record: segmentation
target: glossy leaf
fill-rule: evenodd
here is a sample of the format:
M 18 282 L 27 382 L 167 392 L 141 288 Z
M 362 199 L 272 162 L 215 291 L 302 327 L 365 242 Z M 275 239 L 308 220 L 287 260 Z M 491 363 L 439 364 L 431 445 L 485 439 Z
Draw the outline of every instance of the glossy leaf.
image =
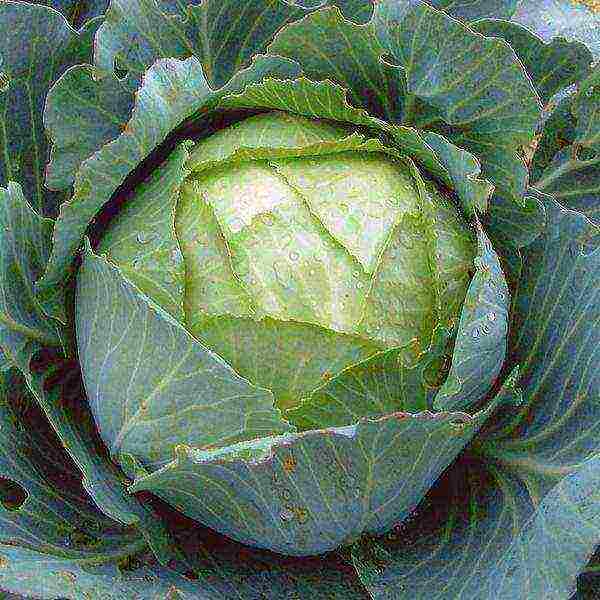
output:
M 297 408 L 287 412 L 285 416 L 301 430 L 317 429 L 323 427 L 336 427 L 355 422 L 364 417 L 373 418 L 398 411 L 417 412 L 429 409 L 428 394 L 436 382 L 428 381 L 429 369 L 436 371 L 443 360 L 447 342 L 451 332 L 439 327 L 434 333 L 431 344 L 423 349 L 417 348 L 415 344 L 381 352 L 343 371 L 336 376 L 327 381 Z
M 354 541 L 364 532 L 382 533 L 409 514 L 440 474 L 452 461 L 485 421 L 494 407 L 494 403 L 473 416 L 463 413 L 396 413 L 380 419 L 365 419 L 355 425 L 261 439 L 214 450 L 202 450 L 180 447 L 175 461 L 158 471 L 136 480 L 130 489 L 151 491 L 185 514 L 236 540 L 290 555 L 319 554 Z
M 101 436 L 115 458 L 121 453 L 141 460 L 145 466 L 161 466 L 171 458 L 177 444 L 194 444 L 200 447 L 225 445 L 248 439 L 289 431 L 290 427 L 273 406 L 273 397 L 269 391 L 253 386 L 234 372 L 223 360 L 197 341 L 162 309 L 150 301 L 128 281 L 117 267 L 88 249 L 78 277 L 77 304 L 77 331 L 79 354 L 87 395 Z
M 181 187 L 189 172 L 185 164 L 190 157 L 185 143 L 171 153 L 163 165 L 157 166 L 146 181 L 137 186 L 132 196 L 125 201 L 117 216 L 112 219 L 111 225 L 102 235 L 96 252 L 104 254 L 144 293 L 151 296 L 162 308 L 178 321 L 183 322 L 185 318 L 184 312 L 185 270 L 184 260 L 175 231 L 175 213 Z
M 580 86 L 578 93 L 572 97 L 564 100 L 558 108 L 556 117 L 551 116 L 547 123 L 548 131 L 543 139 L 545 153 L 554 150 L 558 150 L 533 186 L 538 190 L 553 196 L 568 207 L 581 211 L 596 223 L 600 223 L 600 73 L 597 68 Z
M 81 243 L 86 229 L 94 217 L 134 169 L 160 144 L 164 142 L 170 132 L 183 121 L 217 98 L 217 94 L 209 88 L 197 59 L 193 57 L 184 61 L 172 60 L 160 60 L 146 73 L 142 87 L 136 93 L 136 103 L 131 119 L 120 136 L 100 149 L 82 164 L 75 181 L 75 193 L 69 202 L 63 205 L 55 228 L 53 252 L 48 268 L 39 285 L 42 289 L 54 286 L 63 281 L 70 267 L 70 263 Z M 248 70 L 239 72 L 222 93 L 238 91 L 253 81 L 260 80 L 267 74 L 290 74 L 290 69 L 294 71 L 289 62 L 275 58 L 271 59 L 258 59 Z M 95 176 L 100 171 L 104 176 L 101 181 Z
M 386 537 L 357 544 L 353 550 L 354 563 L 365 585 L 375 600 L 437 598 L 441 600 L 504 600 L 538 598 L 562 600 L 575 591 L 576 578 L 589 559 L 600 539 L 598 524 L 600 505 L 597 494 L 599 462 L 596 457 L 551 489 L 539 504 L 529 495 L 527 485 L 517 477 L 491 465 L 487 474 L 482 473 L 482 465 L 465 461 L 441 487 L 441 492 L 433 493 L 414 515 L 412 520 L 393 531 Z
M 514 301 L 514 323 L 510 343 L 512 359 L 520 364 L 524 403 L 517 413 L 501 421 L 482 441 L 485 451 L 518 471 L 524 471 L 533 490 L 538 489 L 573 471 L 589 456 L 598 450 L 598 429 L 600 425 L 600 415 L 596 401 L 600 388 L 598 371 L 592 368 L 594 352 L 598 345 L 599 292 L 598 277 L 598 228 L 580 214 L 568 210 L 546 199 L 547 224 L 544 234 L 523 250 L 524 267 Z
M 390 136 L 400 153 L 414 158 L 445 184 L 456 189 L 468 215 L 476 208 L 484 211 L 493 188 L 489 182 L 479 179 L 480 168 L 476 159 L 470 154 L 453 145 L 442 136 L 434 133 L 423 133 L 408 127 L 393 125 L 372 117 L 365 110 L 349 105 L 344 88 L 329 81 L 315 82 L 303 77 L 292 80 L 269 79 L 259 84 L 251 85 L 242 93 L 224 97 L 218 105 L 224 108 L 264 108 L 288 111 L 314 118 L 323 118 L 372 128 Z
M 98 20 L 89 21 L 79 32 L 73 30 L 61 14 L 45 7 L 23 2 L 5 1 L 0 6 L 0 186 L 5 186 L 11 181 L 20 183 L 32 207 L 40 214 L 55 215 L 65 196 L 44 189 L 44 170 L 48 158 L 49 148 L 44 132 L 42 118 L 45 99 L 49 88 L 68 67 L 77 62 L 88 62 L 91 58 L 93 37 L 99 24 Z
M 498 191 L 519 202 L 524 189 L 526 172 L 515 153 L 518 147 L 530 143 L 540 114 L 539 100 L 525 71 L 506 42 L 480 36 L 459 22 L 421 2 L 395 1 L 378 2 L 373 23 L 380 41 L 390 54 L 400 76 L 406 76 L 407 92 L 430 105 L 449 127 L 441 127 L 441 132 L 454 143 L 471 151 L 482 160 L 483 175 L 495 184 Z
M 586 45 L 580 42 L 569 42 L 561 38 L 554 38 L 550 43 L 545 43 L 523 26 L 506 21 L 492 20 L 483 20 L 470 25 L 474 30 L 486 36 L 499 37 L 506 40 L 522 62 L 531 78 L 544 105 L 557 93 L 584 78 L 590 69 L 593 57 Z
M 506 353 L 510 299 L 509 291 L 499 259 L 483 229 L 478 223 L 478 254 L 475 260 L 476 271 L 470 284 L 463 306 L 449 374 L 441 389 L 437 392 L 433 407 L 438 410 L 469 410 L 484 397 L 494 383 L 503 365 Z
M 29 356 L 41 346 L 61 346 L 60 333 L 56 323 L 48 319 L 34 294 L 34 283 L 43 271 L 49 256 L 53 222 L 36 214 L 28 204 L 19 185 L 10 183 L 6 189 L 0 187 L 0 348 L 5 356 L 15 365 L 28 365 Z

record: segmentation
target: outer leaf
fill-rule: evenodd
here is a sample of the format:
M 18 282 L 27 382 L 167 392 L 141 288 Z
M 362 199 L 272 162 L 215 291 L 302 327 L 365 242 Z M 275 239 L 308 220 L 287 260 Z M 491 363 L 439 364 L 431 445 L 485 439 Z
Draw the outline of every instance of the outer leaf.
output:
M 513 15 L 513 20 L 525 26 L 546 40 L 559 35 L 569 40 L 573 39 L 584 42 L 592 51 L 596 58 L 600 57 L 600 40 L 597 34 L 597 30 L 600 25 L 600 14 L 594 8 L 593 0 L 582 0 L 578 2 L 573 2 L 569 0 L 523 0 L 519 5 L 517 12 Z
M 427 0 L 427 2 L 436 8 L 443 10 L 454 17 L 466 21 L 472 21 L 485 18 L 504 19 L 510 19 L 516 11 L 519 4 L 519 0 Z
M 493 404 L 472 417 L 464 413 L 397 413 L 375 420 L 364 420 L 356 425 L 262 439 L 214 450 L 179 449 L 176 460 L 153 474 L 137 479 L 130 489 L 152 491 L 182 512 L 243 543 L 271 549 L 285 554 L 298 555 L 322 553 L 354 540 L 364 532 L 384 532 L 410 512 L 441 473 L 476 432 L 494 408 Z
M 530 142 L 540 115 L 539 101 L 530 81 L 510 47 L 504 41 L 482 37 L 460 23 L 420 2 L 405 0 L 399 1 L 385 0 L 377 4 L 373 24 L 380 40 L 400 69 L 398 75 L 406 77 L 408 93 L 427 103 L 448 126 L 442 131 L 451 141 L 481 157 L 484 176 L 490 179 L 502 193 L 519 202 L 525 184 L 525 169 L 515 155 L 518 148 Z
M 385 51 L 369 26 L 360 26 L 344 18 L 337 8 L 326 8 L 310 14 L 300 21 L 291 24 L 279 31 L 268 49 L 270 53 L 292 58 L 302 66 L 305 75 L 310 78 L 320 80 L 328 78 L 345 88 L 348 92 L 353 105 L 364 107 L 373 115 L 389 121 L 401 112 L 401 105 L 405 92 L 403 82 L 396 77 L 396 70 L 379 59 Z
M 45 417 L 28 396 L 22 379 L 14 374 L 1 375 L 0 390 L 0 416 L 2 420 L 0 474 L 0 493 L 2 506 L 0 510 L 0 562 L 2 566 L 1 587 L 22 593 L 43 593 L 44 597 L 64 596 L 65 588 L 80 589 L 76 583 L 77 575 L 96 580 L 81 568 L 84 564 L 99 564 L 118 560 L 144 548 L 147 542 L 134 530 L 120 527 L 99 512 L 92 504 L 81 486 L 79 474 L 46 421 Z M 35 557 L 35 574 L 26 572 L 25 557 Z M 29 580 L 31 576 L 38 584 L 32 587 Z
M 546 44 L 537 36 L 524 27 L 515 23 L 497 20 L 483 20 L 472 24 L 471 27 L 485 36 L 501 37 L 509 43 L 527 70 L 544 105 L 558 92 L 584 78 L 588 72 L 593 59 L 592 55 L 588 48 L 582 42 L 569 42 L 561 38 L 555 38 L 550 42 Z
M 89 61 L 93 37 L 99 24 L 99 20 L 89 21 L 79 33 L 73 30 L 62 15 L 54 10 L 28 3 L 7 1 L 0 4 L 0 186 L 4 186 L 10 181 L 20 182 L 34 209 L 41 214 L 54 215 L 63 198 L 61 194 L 51 193 L 43 188 L 44 171 L 49 149 L 43 130 L 42 116 L 46 94 L 51 86 L 65 69 L 74 63 Z
M 449 374 L 444 384 L 437 394 L 433 405 L 436 410 L 468 410 L 481 400 L 493 385 L 503 365 L 506 352 L 506 341 L 508 329 L 508 309 L 510 305 L 509 290 L 497 255 L 482 228 L 478 225 L 478 255 L 475 260 L 476 272 L 469 287 L 462 311 Z
M 52 222 L 41 218 L 30 209 L 17 185 L 11 183 L 8 190 L 0 190 L 2 229 L 4 233 L 0 240 L 0 288 L 2 301 L 0 335 L 0 346 L 12 365 L 21 371 L 40 406 L 64 445 L 84 475 L 84 487 L 104 512 L 125 525 L 146 520 L 146 513 L 136 501 L 123 495 L 123 488 L 115 469 L 98 455 L 92 441 L 93 426 L 86 415 L 74 417 L 54 396 L 50 397 L 44 389 L 42 377 L 31 372 L 30 364 L 33 357 L 45 346 L 55 346 L 60 344 L 57 328 L 43 313 L 33 294 L 33 282 L 43 269 L 48 257 Z M 156 525 L 146 523 L 145 528 L 159 552 L 160 534 Z M 60 294 L 55 300 L 60 300 Z
M 283 598 L 326 598 L 330 600 L 371 600 L 349 566 L 338 560 L 326 564 L 322 561 L 311 561 L 306 564 L 294 564 L 287 560 L 277 559 L 272 556 L 249 556 L 246 548 L 239 546 L 222 550 L 226 542 L 221 541 L 221 546 L 208 551 L 202 546 L 193 548 L 201 558 L 195 562 L 198 571 L 183 576 L 173 570 L 152 564 L 152 559 L 148 556 L 149 566 L 138 562 L 138 556 L 131 559 L 136 568 L 122 571 L 114 564 L 90 569 L 88 565 L 80 566 L 77 562 L 51 558 L 43 554 L 10 546 L 0 546 L 0 556 L 3 567 L 2 587 L 19 592 L 16 597 L 2 596 L 8 600 L 23 600 L 22 594 L 30 594 L 36 598 L 79 600 L 137 600 L 141 598 L 177 600 L 217 600 L 225 598 L 234 600 L 279 600 Z M 211 533 L 203 531 L 196 533 L 205 537 Z M 141 555 L 142 562 L 147 556 Z
M 600 375 L 593 365 L 600 339 L 599 265 L 600 253 L 598 249 L 599 230 L 580 214 L 565 209 L 551 200 L 546 200 L 547 226 L 544 234 L 523 250 L 524 266 L 519 287 L 515 295 L 513 332 L 509 343 L 513 360 L 521 365 L 524 403 L 514 415 L 508 415 L 481 440 L 484 453 L 502 462 L 524 476 L 534 497 L 565 474 L 571 473 L 588 457 L 599 450 L 600 407 L 597 402 L 600 391 Z
M 549 149 L 561 148 L 533 185 L 538 190 L 552 195 L 569 207 L 583 212 L 596 223 L 600 222 L 600 70 L 597 69 L 581 84 L 579 93 L 572 98 L 567 99 L 557 110 L 558 114 L 556 118 L 551 117 L 547 123 L 548 131 L 544 140 L 544 149 L 547 155 Z M 552 136 L 559 138 L 552 144 Z
M 63 13 L 73 27 L 78 27 L 87 20 L 104 14 L 109 4 L 109 0 L 45 0 L 45 2 L 41 2 Z
M 104 146 L 84 162 L 77 175 L 73 199 L 61 206 L 61 212 L 55 228 L 53 253 L 46 274 L 39 284 L 42 290 L 56 285 L 63 280 L 74 254 L 82 242 L 84 233 L 90 222 L 130 173 L 160 144 L 164 142 L 170 132 L 184 120 L 215 100 L 218 95 L 209 88 L 197 59 L 193 57 L 184 61 L 172 60 L 160 60 L 146 73 L 143 84 L 136 94 L 137 101 L 131 118 L 122 134 L 112 142 Z M 223 93 L 243 89 L 248 83 L 261 79 L 266 73 L 289 74 L 295 70 L 290 63 L 280 59 L 259 59 L 246 71 L 242 71 L 224 88 Z M 102 179 L 97 178 L 97 173 L 104 173 Z
M 375 600 L 394 600 L 435 598 L 441 600 L 521 600 L 538 599 L 563 600 L 575 591 L 576 578 L 587 562 L 600 538 L 598 531 L 600 504 L 597 494 L 600 461 L 596 458 L 587 462 L 579 471 L 564 479 L 552 489 L 538 506 L 532 503 L 525 486 L 519 478 L 492 467 L 486 481 L 481 475 L 482 464 L 470 469 L 467 463 L 460 474 L 457 469 L 439 494 L 432 495 L 427 503 L 414 515 L 414 519 L 384 539 L 367 541 L 353 550 L 354 562 L 363 582 Z M 437 526 L 432 529 L 426 525 L 437 519 Z
M 566 210 L 546 198 L 547 225 L 542 234 L 521 250 L 524 256 L 523 272 L 513 307 L 517 315 L 510 347 L 515 350 L 511 360 L 521 363 L 521 376 L 514 374 L 500 394 L 514 397 L 521 408 L 504 409 L 499 420 L 475 444 L 485 461 L 502 463 L 495 475 L 497 483 L 489 488 L 488 499 L 477 497 L 486 486 L 475 480 L 462 514 L 440 516 L 437 530 L 429 534 L 418 526 L 427 522 L 428 512 L 418 515 L 413 539 L 410 526 L 402 533 L 407 542 L 381 548 L 381 541 L 366 555 L 363 551 L 355 556 L 364 581 L 375 598 L 521 598 L 542 597 L 562 599 L 574 591 L 575 580 L 600 540 L 597 525 L 599 504 L 596 493 L 599 468 L 597 459 L 599 418 L 597 407 L 600 380 L 592 365 L 598 343 L 598 256 L 598 230 L 582 215 Z M 456 506 L 465 484 L 450 471 L 447 478 L 457 487 L 453 494 L 441 487 L 433 507 Z M 524 389 L 514 389 L 518 379 Z
M 251 0 L 241 3 L 235 0 L 210 0 L 191 2 L 192 6 L 179 3 L 167 13 L 164 5 L 154 0 L 116 0 L 111 3 L 106 22 L 99 32 L 95 62 L 103 70 L 112 72 L 114 66 L 140 75 L 158 59 L 168 57 L 183 58 L 194 54 L 200 61 L 209 84 L 213 87 L 220 87 L 241 70 L 249 65 L 253 56 L 262 52 L 278 30 L 324 4 L 339 4 L 350 17 L 361 21 L 368 19 L 371 12 L 370 1 L 344 0 L 337 2 L 294 2 L 266 0 Z
M 12 183 L 5 189 L 0 187 L 0 273 L 0 348 L 13 364 L 28 364 L 29 355 L 41 345 L 59 346 L 61 342 L 56 324 L 48 319 L 34 295 L 34 283 L 44 269 L 48 259 L 53 225 L 52 221 L 41 217 L 32 210 L 26 201 L 19 185 Z
M 77 65 L 67 70 L 49 92 L 47 96 L 44 114 L 44 123 L 48 135 L 53 142 L 50 159 L 46 169 L 46 186 L 54 190 L 64 190 L 74 183 L 76 174 L 82 162 L 102 146 L 119 136 L 123 130 L 130 114 L 132 102 L 132 77 L 122 81 L 111 75 L 100 78 L 94 67 L 87 65 Z
M 142 461 L 144 466 L 161 466 L 172 457 L 175 446 L 179 444 L 194 444 L 201 447 L 218 446 L 289 431 L 290 427 L 273 406 L 273 398 L 271 392 L 253 386 L 234 372 L 225 362 L 198 342 L 178 323 L 139 292 L 114 266 L 88 249 L 78 277 L 77 308 L 77 332 L 79 355 L 90 405 L 101 435 L 113 455 L 128 454 Z
M 500 196 L 493 196 L 489 219 L 485 225 L 486 230 L 490 232 L 495 242 L 494 246 L 503 255 L 506 251 L 506 246 L 522 247 L 532 243 L 542 231 L 545 223 L 545 213 L 542 202 L 538 199 L 536 191 L 531 189 L 525 197 L 523 206 L 519 206 L 512 202 Z
M 311 596 L 338 599 L 365 600 L 364 591 L 349 567 L 332 557 L 304 563 L 248 550 L 186 520 L 173 532 L 184 550 L 188 570 L 185 576 L 158 564 L 137 529 L 120 527 L 100 513 L 91 504 L 80 484 L 79 472 L 66 454 L 44 416 L 28 398 L 22 380 L 10 376 L 0 382 L 0 414 L 2 421 L 0 476 L 0 586 L 4 589 L 41 598 L 66 598 L 74 600 L 137 600 L 141 598 L 187 598 L 195 600 L 217 600 L 223 598 L 254 600 L 259 596 L 275 600 L 295 594 L 302 598 Z M 68 376 L 62 386 L 70 392 L 78 387 Z M 82 398 L 72 395 L 73 408 L 83 402 Z M 24 504 L 17 503 L 21 491 L 27 495 Z M 172 515 L 162 515 L 175 523 Z

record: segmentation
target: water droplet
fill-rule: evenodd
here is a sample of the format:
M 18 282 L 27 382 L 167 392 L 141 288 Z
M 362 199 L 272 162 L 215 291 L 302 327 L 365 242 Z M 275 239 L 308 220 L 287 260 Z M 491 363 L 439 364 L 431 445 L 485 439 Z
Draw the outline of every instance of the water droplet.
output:
M 475 328 L 472 333 L 472 337 L 475 339 L 477 339 L 478 338 L 480 334 L 479 329 Z
M 173 262 L 177 262 L 180 260 L 180 256 L 181 256 L 179 251 L 177 248 L 173 248 L 171 252 L 171 259 Z
M 271 226 L 274 224 L 274 220 L 272 216 L 267 214 L 263 216 L 263 223 L 267 226 Z
M 316 273 L 314 269 L 310 269 L 309 272 L 309 276 L 314 277 Z
M 294 517 L 294 513 L 290 509 L 286 509 L 280 513 L 280 517 L 282 521 L 289 521 Z
M 356 269 L 353 273 L 353 276 L 357 278 L 358 277 L 360 276 L 360 272 L 357 270 Z
M 149 241 L 149 237 L 145 232 L 141 231 L 137 234 L 136 238 L 137 242 L 141 244 L 145 244 Z
M 298 252 L 294 251 L 292 251 L 291 253 L 290 251 L 289 257 L 292 261 L 296 261 L 298 260 L 300 256 Z
M 132 263 L 132 266 L 134 270 L 137 270 L 141 268 L 142 263 L 141 259 L 134 259 Z
M 356 287 L 359 289 L 361 289 L 364 285 L 362 281 L 358 281 L 360 282 L 357 282 Z
M 490 325 L 484 324 L 481 330 L 484 335 L 488 335 L 489 334 L 491 330 L 489 326 Z
M 497 316 L 495 312 L 493 311 L 488 314 L 488 319 L 490 322 L 494 322 L 496 320 Z
M 10 79 L 8 75 L 4 72 L 0 71 L 0 93 L 8 91 L 10 83 Z

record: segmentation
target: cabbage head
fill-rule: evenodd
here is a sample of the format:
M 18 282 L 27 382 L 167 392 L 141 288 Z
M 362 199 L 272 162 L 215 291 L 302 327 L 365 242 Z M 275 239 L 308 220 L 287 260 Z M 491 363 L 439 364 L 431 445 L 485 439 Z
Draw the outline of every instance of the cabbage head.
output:
M 21 598 L 257 600 L 574 600 L 600 597 L 600 250 L 600 14 L 594 2 L 429 0 L 168 0 L 50 1 L 44 3 L 0 2 L 0 589 Z

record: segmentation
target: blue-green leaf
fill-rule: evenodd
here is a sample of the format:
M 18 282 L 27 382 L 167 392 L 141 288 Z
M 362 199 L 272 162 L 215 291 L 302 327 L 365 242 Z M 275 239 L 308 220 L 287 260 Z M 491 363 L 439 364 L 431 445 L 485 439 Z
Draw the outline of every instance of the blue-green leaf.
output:
M 161 533 L 152 531 L 158 529 L 137 501 L 124 493 L 123 481 L 115 468 L 99 455 L 92 441 L 93 424 L 88 414 L 75 416 L 62 406 L 56 396 L 48 393 L 43 384 L 43 375 L 32 373 L 31 361 L 45 346 L 61 346 L 60 333 L 53 321 L 46 316 L 33 294 L 33 283 L 43 270 L 47 260 L 53 221 L 39 217 L 27 204 L 18 185 L 10 184 L 8 190 L 0 189 L 0 261 L 0 347 L 12 365 L 20 370 L 40 406 L 68 452 L 84 475 L 84 487 L 104 512 L 125 525 L 149 519 L 142 527 L 154 541 L 158 553 Z M 62 312 L 60 288 L 56 297 L 47 299 L 49 303 L 58 305 L 55 312 Z
M 353 541 L 364 532 L 382 533 L 410 513 L 440 474 L 452 461 L 485 421 L 494 408 L 493 404 L 473 416 L 463 413 L 397 413 L 378 419 L 363 419 L 357 425 L 311 431 L 251 441 L 215 450 L 201 450 L 179 447 L 176 460 L 160 470 L 138 479 L 130 489 L 134 491 L 146 490 L 155 493 L 180 511 L 241 542 L 291 555 L 302 555 L 322 553 Z
M 506 415 L 478 442 L 486 456 L 502 463 L 526 477 L 531 493 L 540 494 L 563 476 L 576 470 L 585 459 L 599 450 L 600 408 L 597 401 L 600 393 L 600 372 L 593 367 L 600 341 L 600 286 L 598 276 L 600 265 L 600 230 L 581 214 L 565 209 L 550 199 L 546 199 L 547 224 L 544 233 L 523 250 L 523 268 L 513 305 L 513 322 L 510 343 L 511 359 L 521 366 L 520 386 L 523 390 L 523 404 L 518 410 Z
M 490 464 L 487 474 L 482 464 L 466 460 L 451 471 L 439 487 L 415 513 L 412 520 L 401 525 L 384 538 L 364 540 L 353 548 L 353 560 L 359 574 L 374 600 L 418 600 L 432 598 L 439 600 L 525 600 L 535 599 L 564 600 L 575 591 L 576 580 L 600 541 L 598 526 L 600 507 L 597 491 L 600 478 L 600 461 L 597 457 L 588 461 L 576 472 L 553 487 L 541 501 L 531 496 L 526 483 L 517 476 Z
M 527 172 L 516 154 L 519 148 L 530 143 L 540 116 L 539 99 L 523 67 L 505 41 L 483 37 L 459 22 L 421 2 L 384 0 L 376 5 L 373 24 L 381 43 L 391 55 L 391 59 L 398 67 L 398 77 L 406 77 L 407 91 L 432 108 L 435 114 L 446 123 L 438 129 L 451 141 L 481 157 L 483 175 L 495 184 L 498 190 L 519 203 L 525 184 Z
M 366 109 L 374 116 L 390 121 L 401 111 L 401 105 L 405 92 L 403 83 L 396 75 L 396 70 L 379 59 L 385 51 L 369 26 L 360 26 L 344 18 L 337 8 L 326 8 L 310 14 L 301 20 L 280 30 L 268 49 L 269 53 L 284 56 L 293 59 L 301 65 L 305 75 L 314 80 L 330 79 L 347 90 L 352 104 Z
M 443 10 L 454 17 L 466 21 L 472 21 L 485 18 L 504 19 L 510 19 L 515 12 L 519 4 L 519 0 L 425 0 L 430 4 L 436 8 Z
M 194 55 L 202 65 L 207 81 L 213 88 L 222 86 L 241 70 L 249 66 L 253 56 L 263 51 L 277 30 L 290 21 L 301 18 L 307 11 L 294 3 L 251 0 L 241 3 L 236 0 L 207 0 L 198 5 L 188 5 L 180 3 L 172 10 L 153 0 L 114 0 L 107 11 L 105 24 L 100 28 L 97 39 L 96 65 L 105 72 L 112 72 L 114 67 L 127 71 L 132 75 L 141 75 L 157 60 L 163 58 L 185 58 Z
M 544 105 L 558 92 L 584 78 L 589 71 L 593 58 L 588 48 L 582 42 L 569 42 L 561 38 L 554 38 L 550 43 L 545 43 L 538 37 L 522 26 L 512 22 L 497 20 L 482 20 L 470 25 L 474 30 L 486 36 L 500 37 L 508 42 L 527 70 Z
M 433 406 L 437 410 L 469 410 L 480 401 L 493 385 L 503 365 L 506 352 L 508 325 L 508 310 L 510 303 L 508 286 L 497 255 L 484 231 L 478 223 L 478 254 L 475 260 L 476 272 L 470 284 L 463 306 L 449 374 L 444 384 L 436 395 Z
M 48 159 L 49 147 L 44 132 L 42 118 L 45 99 L 49 89 L 65 69 L 76 63 L 89 61 L 91 57 L 93 37 L 100 22 L 97 18 L 89 22 L 78 32 L 71 28 L 63 16 L 53 9 L 24 2 L 13 2 L 8 1 L 0 3 L 0 186 L 5 186 L 11 181 L 20 183 L 33 208 L 40 214 L 55 215 L 59 204 L 65 199 L 62 194 L 51 192 L 44 188 L 44 170 Z
M 274 407 L 272 392 L 254 386 L 234 372 L 223 360 L 194 339 L 184 328 L 131 284 L 117 267 L 88 249 L 78 277 L 77 304 L 77 332 L 79 355 L 90 406 L 103 439 L 116 459 L 120 453 L 134 456 L 146 467 L 160 467 L 172 458 L 175 447 L 181 444 L 191 444 L 199 447 L 220 446 L 284 432 L 291 429 Z
M 597 33 L 600 22 L 600 14 L 597 9 L 594 10 L 594 0 L 582 0 L 575 2 L 568 0 L 522 0 L 512 20 L 523 25 L 546 40 L 559 36 L 572 40 L 584 42 L 592 50 L 597 60 L 600 55 L 600 39 Z
M 551 150 L 558 149 L 552 160 L 542 172 L 539 179 L 532 184 L 537 190 L 553 196 L 568 207 L 581 211 L 596 223 L 600 223 L 600 69 L 596 69 L 579 87 L 578 93 L 571 97 L 565 99 L 557 109 L 557 116 L 552 115 L 547 121 L 543 139 L 545 155 Z
M 261 80 L 266 74 L 289 76 L 297 71 L 290 62 L 280 58 L 258 58 L 248 70 L 239 72 L 221 92 L 214 92 L 209 88 L 198 60 L 193 57 L 186 60 L 160 60 L 151 67 L 145 75 L 144 82 L 136 94 L 136 102 L 131 118 L 120 136 L 102 147 L 103 139 L 97 140 L 97 147 L 101 146 L 93 155 L 84 161 L 75 178 L 75 192 L 71 200 L 63 205 L 55 227 L 53 252 L 46 272 L 39 284 L 40 289 L 48 289 L 61 283 L 67 274 L 72 260 L 83 239 L 86 229 L 99 210 L 104 206 L 130 173 L 160 144 L 164 142 L 170 132 L 185 120 L 216 100 L 219 95 L 240 90 L 253 81 Z M 71 82 L 67 79 L 56 84 L 69 87 Z M 97 173 L 102 173 L 104 177 L 98 178 Z
M 53 223 L 50 219 L 41 217 L 31 209 L 24 197 L 20 186 L 11 182 L 6 189 L 0 187 L 0 350 L 15 365 L 28 366 L 29 358 L 33 352 L 42 346 L 61 346 L 60 332 L 55 322 L 48 319 L 34 293 L 34 283 L 43 271 L 49 256 Z
M 43 0 L 38 4 L 45 4 L 63 13 L 69 22 L 74 27 L 78 27 L 89 19 L 103 15 L 108 7 L 110 0 Z
M 68 69 L 48 92 L 44 115 L 44 123 L 48 135 L 53 143 L 49 162 L 46 169 L 46 186 L 54 190 L 64 190 L 72 185 L 81 163 L 98 149 L 121 134 L 129 118 L 132 106 L 132 79 L 128 78 L 122 81 L 111 74 L 100 78 L 98 71 L 89 65 L 77 65 Z
M 41 590 L 43 597 L 63 597 L 65 589 L 77 589 L 76 580 L 78 576 L 86 577 L 83 566 L 115 561 L 146 548 L 146 541 L 136 530 L 120 526 L 97 510 L 83 489 L 77 467 L 72 463 L 55 434 L 29 394 L 23 379 L 14 372 L 0 375 L 0 417 L 2 424 L 0 440 L 0 564 L 2 569 L 1 586 L 20 593 L 36 594 Z M 28 561 L 25 557 L 35 558 L 35 562 L 26 567 Z
M 507 245 L 519 248 L 533 242 L 543 229 L 545 221 L 545 213 L 542 202 L 537 198 L 536 190 L 530 189 L 524 199 L 523 205 L 519 206 L 503 197 L 496 195 L 492 197 L 489 218 L 484 225 L 486 230 L 491 234 L 499 253 L 504 253 Z

